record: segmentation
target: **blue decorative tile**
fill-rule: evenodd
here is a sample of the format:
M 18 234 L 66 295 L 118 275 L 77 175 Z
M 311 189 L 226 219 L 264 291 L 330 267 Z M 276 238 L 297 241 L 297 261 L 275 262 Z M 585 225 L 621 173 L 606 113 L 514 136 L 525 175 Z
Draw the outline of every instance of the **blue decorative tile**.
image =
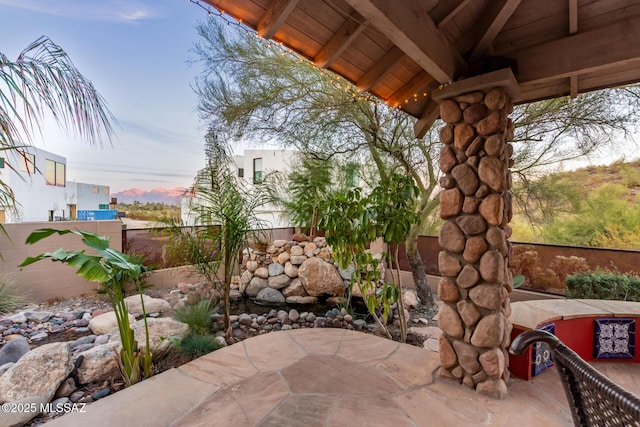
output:
M 550 347 L 546 343 L 540 342 L 535 342 L 532 348 L 532 376 L 536 376 L 549 367 L 554 365 L 551 355 Z M 555 326 L 553 323 L 549 323 L 537 328 L 555 335 Z
M 635 356 L 636 328 L 635 319 L 631 318 L 603 318 L 594 320 L 594 357 L 598 359 L 633 359 Z

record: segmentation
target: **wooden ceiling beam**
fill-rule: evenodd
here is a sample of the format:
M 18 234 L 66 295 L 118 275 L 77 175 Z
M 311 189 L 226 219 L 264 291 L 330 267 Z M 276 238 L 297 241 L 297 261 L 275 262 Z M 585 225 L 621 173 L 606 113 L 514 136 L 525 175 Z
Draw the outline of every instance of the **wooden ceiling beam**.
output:
M 260 36 L 267 39 L 271 39 L 286 20 L 290 14 L 295 8 L 299 1 L 300 0 L 272 0 L 265 12 L 261 17 L 257 25 L 257 31 Z
M 443 27 L 468 5 L 472 0 L 457 0 L 458 4 L 451 10 L 445 11 L 444 8 L 450 8 L 451 2 L 440 2 L 430 13 L 430 17 L 431 15 L 436 23 L 437 21 L 437 28 L 439 29 Z
M 569 0 L 569 34 L 573 34 L 577 33 L 578 29 L 578 0 Z
M 572 35 L 578 33 L 578 0 L 569 0 L 569 33 Z M 570 98 L 576 98 L 579 92 L 578 77 L 579 76 L 574 74 L 569 77 L 569 88 Z
M 469 61 L 472 62 L 486 54 L 498 34 L 515 11 L 522 0 L 494 0 L 489 2 L 485 13 L 481 16 L 476 25 L 476 45 L 470 56 Z
M 313 61 L 318 67 L 325 68 L 329 67 L 344 51 L 365 28 L 363 24 L 364 18 L 357 13 L 355 11 L 344 23 L 321 50 L 316 55 L 313 60 Z
M 344 0 L 377 29 L 402 50 L 426 71 L 442 84 L 455 79 L 457 66 L 451 45 L 437 29 L 420 0 L 406 0 L 401 2 L 384 0 Z
M 511 53 L 505 55 L 518 61 L 519 74 L 517 79 L 522 83 L 541 82 L 548 81 L 563 77 L 597 71 L 619 66 L 640 59 L 640 32 L 636 29 L 640 27 L 640 15 L 635 15 L 604 27 L 577 34 Z
M 429 99 L 428 103 L 420 114 L 418 119 L 414 125 L 414 133 L 416 138 L 422 139 L 433 124 L 439 116 L 439 103 L 431 99 Z
M 434 82 L 430 75 L 426 71 L 421 70 L 406 83 L 392 94 L 386 101 L 390 106 L 394 107 L 401 106 L 411 101 L 414 97 L 414 95 L 421 97 L 424 90 L 428 87 L 430 88 Z
M 381 81 L 393 68 L 396 65 L 401 61 L 404 56 L 404 52 L 396 46 L 393 46 L 385 55 L 355 83 L 359 91 L 367 91 Z

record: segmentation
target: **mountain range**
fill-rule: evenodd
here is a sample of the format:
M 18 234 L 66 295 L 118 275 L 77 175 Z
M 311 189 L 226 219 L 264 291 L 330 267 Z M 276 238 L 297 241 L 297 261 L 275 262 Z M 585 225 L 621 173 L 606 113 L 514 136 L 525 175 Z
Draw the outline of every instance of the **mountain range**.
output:
M 111 194 L 111 198 L 117 198 L 117 203 L 132 204 L 137 201 L 143 204 L 148 203 L 163 203 L 169 205 L 179 205 L 182 197 L 186 189 L 185 187 L 177 187 L 172 189 L 156 188 L 149 191 L 135 188 L 128 189 L 123 191 Z

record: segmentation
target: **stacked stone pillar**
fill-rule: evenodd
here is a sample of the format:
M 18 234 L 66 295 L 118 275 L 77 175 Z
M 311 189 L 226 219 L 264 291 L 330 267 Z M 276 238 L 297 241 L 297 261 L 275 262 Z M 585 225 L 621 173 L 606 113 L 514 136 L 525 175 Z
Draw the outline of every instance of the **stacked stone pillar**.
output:
M 438 262 L 442 278 L 438 286 L 439 297 L 443 302 L 439 314 L 439 325 L 443 332 L 440 341 L 441 375 L 454 378 L 477 391 L 500 398 L 506 397 L 509 378 L 507 350 L 511 334 L 509 293 L 512 289 L 513 279 L 508 267 L 511 228 L 507 225 L 512 216 L 510 188 L 513 147 L 509 142 L 513 136 L 513 124 L 508 117 L 514 107 L 510 95 L 518 85 L 509 71 L 510 79 L 494 82 L 483 78 L 475 89 L 472 81 L 464 80 L 447 87 L 433 98 L 440 102 L 440 115 L 445 124 L 440 131 L 440 138 L 443 145 L 440 158 L 440 167 L 444 175 L 441 180 L 440 214 L 444 222 L 439 233 L 440 252 Z

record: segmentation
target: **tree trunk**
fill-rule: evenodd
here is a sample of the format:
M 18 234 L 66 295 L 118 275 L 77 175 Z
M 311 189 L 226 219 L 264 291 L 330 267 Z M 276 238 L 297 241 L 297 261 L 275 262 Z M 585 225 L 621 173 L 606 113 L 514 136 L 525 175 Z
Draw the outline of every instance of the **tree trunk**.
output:
M 233 344 L 233 331 L 231 327 L 230 316 L 230 292 L 232 261 L 230 247 L 229 225 L 225 223 L 223 246 L 224 244 L 224 260 L 223 264 L 225 269 L 224 274 L 224 294 L 225 316 L 225 320 L 226 340 L 228 344 Z
M 431 307 L 435 305 L 432 292 L 429 286 L 426 273 L 423 262 L 417 247 L 417 238 L 409 238 L 405 243 L 407 257 L 411 270 L 414 283 L 416 288 L 417 294 L 423 305 Z

